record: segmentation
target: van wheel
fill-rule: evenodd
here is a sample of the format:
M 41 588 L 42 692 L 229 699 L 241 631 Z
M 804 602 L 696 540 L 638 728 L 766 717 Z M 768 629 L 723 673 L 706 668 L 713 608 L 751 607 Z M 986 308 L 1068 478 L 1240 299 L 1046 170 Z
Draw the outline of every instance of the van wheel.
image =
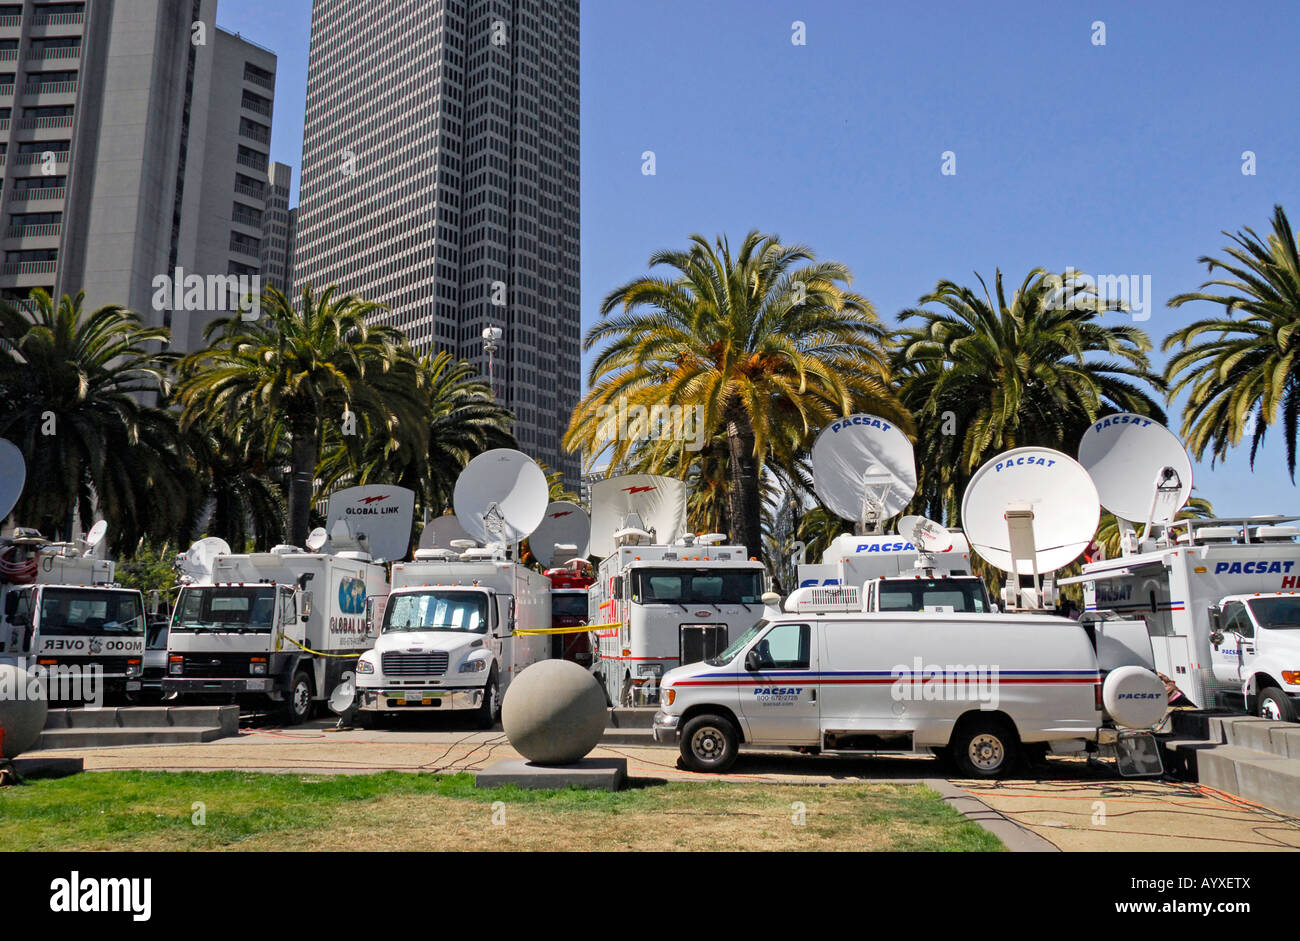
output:
M 986 719 L 974 719 L 959 726 L 950 743 L 950 752 L 960 771 L 972 777 L 996 777 L 1009 771 L 1017 760 L 1019 749 L 1014 732 L 1004 723 Z
M 376 729 L 380 727 L 380 713 L 361 711 L 356 714 L 356 724 L 358 728 L 368 731 Z
M 284 717 L 289 724 L 296 725 L 304 722 L 311 718 L 313 707 L 313 692 L 310 678 L 306 672 L 300 671 L 294 674 L 286 699 L 283 711 Z
M 738 754 L 738 733 L 733 724 L 726 718 L 716 715 L 701 715 L 693 718 L 686 723 L 681 732 L 679 749 L 684 765 L 690 770 L 707 773 L 722 773 L 730 768 Z
M 1275 687 L 1268 687 L 1261 691 L 1258 697 L 1258 708 L 1257 713 L 1260 718 L 1269 719 L 1274 721 L 1297 722 L 1297 714 L 1293 701 L 1281 690 Z

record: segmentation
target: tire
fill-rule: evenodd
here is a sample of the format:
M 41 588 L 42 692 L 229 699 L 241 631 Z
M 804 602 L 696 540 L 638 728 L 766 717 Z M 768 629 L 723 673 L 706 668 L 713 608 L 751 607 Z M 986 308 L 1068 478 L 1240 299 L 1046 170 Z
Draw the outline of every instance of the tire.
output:
M 286 700 L 282 711 L 286 722 L 292 725 L 301 724 L 311 718 L 314 706 L 311 679 L 306 672 L 301 670 L 295 673 L 286 696 Z
M 381 713 L 371 712 L 357 712 L 356 724 L 360 729 L 370 731 L 380 728 L 382 724 L 380 720 Z
M 692 717 L 681 730 L 679 749 L 683 764 L 690 770 L 703 773 L 722 773 L 728 770 L 735 761 L 738 754 L 739 738 L 737 730 L 731 721 L 722 716 L 708 714 Z
M 1260 692 L 1257 699 L 1257 715 L 1262 718 L 1285 722 L 1297 722 L 1297 715 L 1294 703 L 1283 691 L 1275 687 L 1267 687 Z
M 1014 730 L 1004 722 L 982 718 L 975 718 L 959 724 L 949 745 L 952 758 L 962 773 L 974 778 L 992 778 L 1006 774 L 1016 765 L 1020 749 Z
M 483 701 L 476 713 L 476 724 L 478 728 L 486 730 L 494 727 L 499 716 L 500 701 L 498 675 L 494 666 L 485 687 Z

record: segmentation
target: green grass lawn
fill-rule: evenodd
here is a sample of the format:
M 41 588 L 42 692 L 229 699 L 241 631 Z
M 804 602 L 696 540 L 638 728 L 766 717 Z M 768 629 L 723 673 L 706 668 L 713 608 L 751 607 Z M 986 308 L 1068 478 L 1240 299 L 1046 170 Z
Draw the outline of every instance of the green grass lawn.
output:
M 793 786 L 700 782 L 640 782 L 626 791 L 530 791 L 512 787 L 476 791 L 471 775 L 385 773 L 329 776 L 227 772 L 124 772 L 85 773 L 0 790 L 0 849 L 22 851 L 95 850 L 619 850 L 766 850 L 1001 851 L 998 840 L 942 802 L 938 794 L 923 786 L 884 784 Z

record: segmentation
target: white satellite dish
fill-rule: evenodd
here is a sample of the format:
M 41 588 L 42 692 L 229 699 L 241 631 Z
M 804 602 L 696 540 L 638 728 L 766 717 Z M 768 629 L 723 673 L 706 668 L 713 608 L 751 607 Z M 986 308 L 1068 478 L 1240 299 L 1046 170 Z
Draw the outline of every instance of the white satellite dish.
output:
M 544 568 L 549 568 L 558 556 L 569 558 L 586 554 L 590 539 L 590 518 L 583 508 L 574 503 L 566 501 L 556 501 L 548 506 L 542 521 L 529 537 L 529 545 L 534 556 Z M 560 553 L 562 547 L 567 551 Z
M 0 438 L 0 521 L 4 520 L 12 511 L 22 493 L 26 475 L 26 465 L 21 451 L 8 440 Z
M 1188 500 L 1192 489 L 1192 462 L 1180 440 L 1169 430 L 1152 419 L 1131 413 L 1122 413 L 1101 418 L 1085 432 L 1078 449 L 1079 462 L 1093 478 L 1102 505 L 1118 518 L 1132 522 L 1161 525 L 1171 523 Z
M 972 549 L 991 564 L 1012 574 L 1050 573 L 1073 562 L 1092 541 L 1101 515 L 1096 488 L 1086 470 L 1074 460 L 1056 450 L 1031 446 L 1002 453 L 979 468 L 969 482 L 962 503 L 962 529 Z M 1019 540 L 1013 552 L 1012 541 L 1020 531 L 1032 541 Z
M 680 541 L 686 530 L 687 506 L 687 487 L 680 479 L 659 475 L 637 474 L 599 480 L 591 484 L 591 516 L 589 553 L 603 558 L 612 555 L 616 548 L 616 534 L 630 530 L 641 531 L 660 545 L 671 545 Z
M 310 532 L 305 541 L 306 548 L 316 554 L 322 550 L 329 540 L 329 532 L 323 527 L 317 527 Z
M 206 537 L 195 542 L 184 555 L 182 565 L 186 572 L 195 576 L 210 576 L 213 572 L 216 559 L 221 555 L 231 555 L 231 548 L 225 540 L 218 537 Z
M 346 521 L 351 541 L 376 559 L 388 561 L 404 560 L 409 549 L 414 510 L 415 493 L 410 489 L 386 484 L 373 484 L 337 490 L 330 495 L 326 514 L 328 531 L 331 535 L 331 550 L 339 550 L 344 544 L 334 545 L 338 521 Z
M 93 549 L 101 543 L 107 533 L 108 527 L 107 521 L 101 519 L 94 524 L 85 536 L 85 544 L 88 549 Z
M 896 525 L 897 532 L 908 539 L 919 551 L 927 553 L 942 553 L 951 551 L 955 547 L 951 532 L 940 524 L 921 516 L 906 516 L 899 519 Z
M 419 549 L 445 549 L 454 548 L 453 543 L 458 540 L 465 540 L 471 538 L 454 515 L 443 515 L 434 519 L 423 529 L 419 542 Z
M 836 515 L 856 523 L 860 532 L 880 532 L 885 520 L 900 513 L 914 495 L 917 482 L 913 446 L 896 423 L 872 415 L 857 414 L 831 423 L 818 434 L 811 452 L 814 488 L 820 500 Z
M 457 479 L 453 499 L 457 519 L 468 535 L 484 543 L 510 544 L 526 538 L 541 522 L 549 502 L 549 488 L 544 472 L 530 457 L 514 449 L 493 449 L 477 456 L 468 463 Z
M 328 707 L 335 713 L 341 715 L 349 710 L 354 701 L 356 688 L 353 677 L 349 676 L 340 683 L 333 691 L 328 700 Z

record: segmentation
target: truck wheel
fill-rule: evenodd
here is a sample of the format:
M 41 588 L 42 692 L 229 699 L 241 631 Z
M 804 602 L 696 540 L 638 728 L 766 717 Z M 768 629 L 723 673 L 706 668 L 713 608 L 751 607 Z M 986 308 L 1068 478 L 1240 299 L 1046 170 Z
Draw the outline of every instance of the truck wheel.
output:
M 500 701 L 498 677 L 494 666 L 486 684 L 482 703 L 477 712 L 477 724 L 480 729 L 493 729 L 499 715 Z
M 380 714 L 375 712 L 357 712 L 356 725 L 363 730 L 373 730 L 380 727 Z
M 726 718 L 716 715 L 700 715 L 689 720 L 681 731 L 679 748 L 683 763 L 690 770 L 707 773 L 722 773 L 730 768 L 738 754 L 738 734 L 734 725 Z
M 1268 687 L 1261 691 L 1258 697 L 1258 716 L 1265 719 L 1287 722 L 1297 722 L 1296 710 L 1293 702 L 1283 691 L 1275 687 Z
M 311 718 L 313 710 L 313 692 L 310 678 L 306 672 L 298 671 L 294 676 L 287 695 L 284 710 L 284 716 L 288 723 L 295 725 L 300 724 Z
M 977 718 L 960 724 L 954 733 L 950 745 L 950 752 L 959 769 L 970 777 L 991 778 L 1006 773 L 1016 762 L 1019 750 L 1014 731 L 1004 723 L 993 720 Z

